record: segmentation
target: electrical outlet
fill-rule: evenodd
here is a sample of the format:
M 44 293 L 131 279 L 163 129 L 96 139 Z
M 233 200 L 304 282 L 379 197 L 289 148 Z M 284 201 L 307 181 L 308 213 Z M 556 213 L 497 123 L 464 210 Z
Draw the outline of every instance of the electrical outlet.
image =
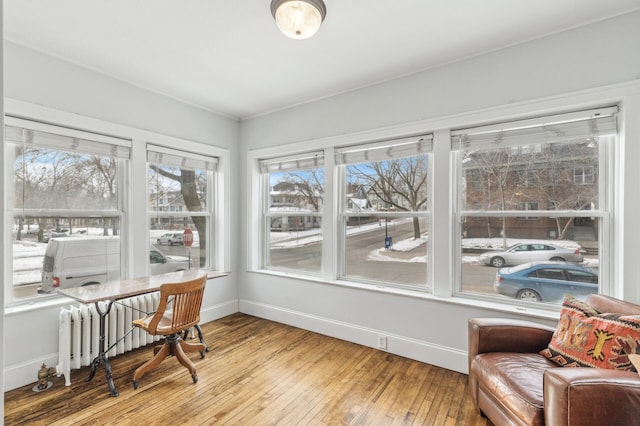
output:
M 383 335 L 379 335 L 378 338 L 378 347 L 381 349 L 387 349 L 387 337 Z

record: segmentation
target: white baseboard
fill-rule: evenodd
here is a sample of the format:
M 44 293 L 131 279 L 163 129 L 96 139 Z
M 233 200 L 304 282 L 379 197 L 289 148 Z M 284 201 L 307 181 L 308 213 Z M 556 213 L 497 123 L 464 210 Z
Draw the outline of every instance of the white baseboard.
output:
M 383 330 L 377 330 L 307 314 L 302 312 L 294 311 L 241 299 L 239 303 L 239 312 L 301 328 L 321 334 L 378 349 L 401 356 L 462 373 L 467 374 L 468 370 L 467 351 L 460 350 L 414 339 L 409 337 L 391 334 Z M 386 337 L 386 349 L 379 348 L 378 344 L 380 335 Z
M 34 359 L 30 359 L 15 365 L 4 366 L 4 392 L 9 391 L 32 383 L 36 385 L 38 372 L 42 364 L 45 363 L 47 367 L 55 367 L 58 363 L 58 352 Z M 232 314 L 238 312 L 238 300 L 234 299 L 223 303 L 205 308 L 201 312 L 201 323 L 207 323 Z M 50 379 L 56 386 L 64 386 L 64 376 L 58 377 L 54 377 Z M 112 357 L 112 368 L 117 370 L 117 357 Z M 101 366 L 96 374 L 104 374 Z
M 211 306 L 201 310 L 200 318 L 202 324 L 207 323 L 224 317 L 235 313 L 239 312 L 239 303 L 238 299 L 234 299 L 223 303 Z

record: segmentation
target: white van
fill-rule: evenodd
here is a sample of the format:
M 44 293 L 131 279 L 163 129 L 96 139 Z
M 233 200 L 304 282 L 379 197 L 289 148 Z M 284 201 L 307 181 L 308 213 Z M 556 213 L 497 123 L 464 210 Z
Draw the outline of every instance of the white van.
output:
M 48 243 L 43 261 L 42 276 L 42 286 L 38 289 L 38 293 L 50 293 L 59 288 L 68 288 L 101 283 L 120 278 L 120 237 L 67 237 L 65 238 L 52 238 Z M 189 269 L 190 265 L 188 257 L 176 256 L 166 256 L 153 246 L 150 246 L 150 271 L 152 275 Z

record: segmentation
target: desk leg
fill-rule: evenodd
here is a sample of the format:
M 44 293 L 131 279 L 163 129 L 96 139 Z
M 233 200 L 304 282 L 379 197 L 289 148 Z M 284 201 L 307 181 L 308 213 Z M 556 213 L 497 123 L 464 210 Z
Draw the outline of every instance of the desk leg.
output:
M 103 364 L 105 368 L 107 381 L 111 396 L 114 397 L 120 396 L 113 382 L 111 366 L 106 354 L 105 346 L 106 334 L 106 324 L 105 326 L 106 317 L 109 313 L 114 302 L 113 300 L 108 302 L 107 308 L 104 312 L 100 310 L 99 302 L 95 302 L 96 309 L 100 316 L 100 327 L 99 350 L 99 355 L 92 361 L 90 375 L 84 380 L 88 382 L 92 380 L 99 365 Z

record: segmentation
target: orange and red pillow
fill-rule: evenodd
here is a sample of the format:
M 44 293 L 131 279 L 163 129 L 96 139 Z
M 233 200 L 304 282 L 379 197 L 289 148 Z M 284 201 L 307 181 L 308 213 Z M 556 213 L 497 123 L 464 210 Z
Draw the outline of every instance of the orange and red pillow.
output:
M 563 302 L 558 325 L 547 348 L 539 352 L 562 367 L 590 367 L 636 371 L 627 355 L 640 353 L 640 316 L 609 313 L 600 313 L 586 303 L 567 295 Z

